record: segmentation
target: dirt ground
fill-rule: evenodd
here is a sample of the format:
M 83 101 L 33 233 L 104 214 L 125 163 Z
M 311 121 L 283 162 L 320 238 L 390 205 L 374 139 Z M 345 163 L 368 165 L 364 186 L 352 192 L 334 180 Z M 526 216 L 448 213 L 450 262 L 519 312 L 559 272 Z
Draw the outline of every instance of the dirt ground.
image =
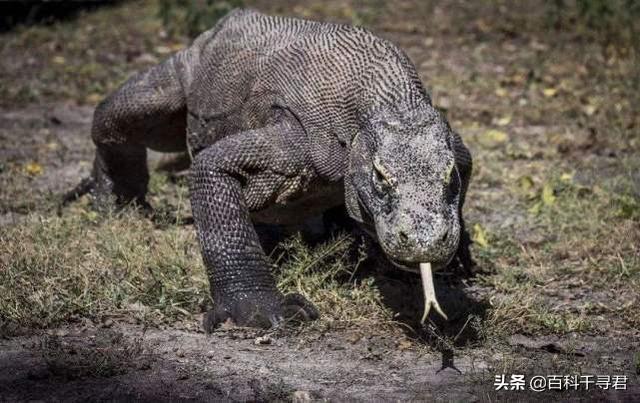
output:
M 519 400 L 526 398 L 541 398 L 543 394 L 531 395 L 521 391 L 495 392 L 493 385 L 495 374 L 504 373 L 505 354 L 482 349 L 471 349 L 454 358 L 416 351 L 412 348 L 399 351 L 396 340 L 387 337 L 330 332 L 304 337 L 296 335 L 267 337 L 268 344 L 260 344 L 259 334 L 252 330 L 219 331 L 209 337 L 197 332 L 172 329 L 150 330 L 127 326 L 114 329 L 65 329 L 57 336 L 65 343 L 63 356 L 49 357 L 38 353 L 40 338 L 15 338 L 2 342 L 0 382 L 2 397 L 8 401 L 25 400 L 52 400 L 75 401 L 98 400 L 208 400 L 263 401 L 283 400 L 378 401 L 474 401 Z M 571 368 L 570 361 L 586 373 L 624 373 L 628 365 L 626 351 L 612 351 L 609 338 L 595 338 L 558 341 L 554 338 L 532 340 L 522 336 L 511 341 L 519 348 L 519 353 L 510 352 L 508 360 L 521 361 L 544 361 L 545 374 L 562 373 L 557 367 Z M 82 355 L 85 350 L 111 345 L 94 341 L 107 330 L 122 332 L 131 337 L 143 337 L 145 351 L 129 361 L 120 361 L 124 372 L 106 376 L 87 374 L 70 365 L 68 355 Z M 627 391 L 610 391 L 594 390 L 569 393 L 544 393 L 550 398 L 630 401 L 638 396 L 637 386 L 630 385 Z M 563 342 L 577 343 L 580 350 L 563 357 Z
M 467 142 L 476 161 L 465 213 L 474 241 L 473 255 L 478 265 L 471 276 L 445 272 L 437 281 L 442 304 L 452 320 L 447 323 L 435 319 L 426 327 L 417 326 L 419 291 L 415 277 L 367 268 L 340 281 L 337 289 L 315 291 L 305 288 L 326 318 L 316 325 L 275 332 L 226 327 L 206 336 L 198 326 L 205 303 L 192 297 L 202 289 L 201 267 L 190 223 L 150 224 L 141 217 L 133 224 L 118 218 L 116 224 L 137 234 L 149 224 L 154 238 L 174 233 L 187 238 L 169 240 L 185 250 L 186 270 L 194 266 L 195 285 L 183 305 L 163 302 L 182 293 L 179 286 L 154 300 L 120 295 L 112 307 L 107 293 L 81 306 L 46 304 L 72 292 L 46 275 L 42 280 L 42 299 L 36 291 L 10 293 L 8 289 L 28 289 L 37 278 L 19 278 L 26 266 L 41 264 L 61 272 L 82 261 L 102 265 L 100 245 L 91 243 L 92 234 L 105 231 L 84 204 L 60 212 L 63 220 L 78 215 L 90 229 L 76 234 L 88 240 L 67 244 L 64 226 L 50 238 L 36 236 L 58 220 L 58 196 L 90 171 L 93 149 L 89 136 L 93 106 L 132 72 L 156 62 L 189 40 L 166 33 L 155 14 L 156 2 L 124 3 L 90 12 L 52 26 L 24 27 L 1 34 L 0 139 L 0 291 L 0 401 L 170 400 L 295 401 L 334 400 L 520 401 L 532 399 L 630 401 L 640 399 L 640 121 L 637 110 L 639 78 L 631 47 L 596 41 L 588 32 L 562 30 L 547 21 L 537 2 L 524 2 L 515 10 L 496 2 L 399 2 L 393 6 L 383 2 L 253 2 L 249 5 L 268 12 L 366 25 L 407 50 L 435 101 Z M 592 384 L 589 389 L 537 392 L 496 390 L 494 381 L 502 374 L 544 375 L 627 376 L 625 390 L 605 390 Z M 177 206 L 184 184 L 152 178 L 151 204 L 167 209 Z M 139 262 L 117 250 L 118 262 L 145 270 L 157 260 Z M 149 164 L 162 167 L 171 157 L 152 153 Z M 76 248 L 77 257 L 53 247 Z M 19 249 L 36 238 L 42 244 Z M 47 251 L 39 261 L 36 249 Z M 289 284 L 285 272 L 280 284 Z M 133 245 L 131 251 L 147 256 Z M 110 273 L 106 283 L 119 277 Z

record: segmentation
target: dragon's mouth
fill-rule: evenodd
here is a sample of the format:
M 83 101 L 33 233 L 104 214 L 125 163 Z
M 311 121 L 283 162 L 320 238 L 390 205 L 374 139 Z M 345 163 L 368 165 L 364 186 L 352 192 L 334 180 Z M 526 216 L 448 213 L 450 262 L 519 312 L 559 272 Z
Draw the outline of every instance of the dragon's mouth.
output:
M 392 263 L 394 266 L 404 271 L 415 273 L 419 273 L 419 268 L 417 263 L 411 262 L 407 262 L 403 261 L 393 258 L 387 254 L 386 255 L 386 250 L 385 253 L 388 261 Z
M 402 270 L 415 273 L 419 273 L 419 265 L 421 263 L 413 259 L 411 260 L 405 260 L 392 256 L 390 252 L 386 249 L 383 243 L 378 240 L 378 243 L 384 251 L 387 258 L 392 264 Z M 434 271 L 440 270 L 444 268 L 452 261 L 456 254 L 452 254 L 447 260 L 443 261 L 434 261 L 430 262 Z

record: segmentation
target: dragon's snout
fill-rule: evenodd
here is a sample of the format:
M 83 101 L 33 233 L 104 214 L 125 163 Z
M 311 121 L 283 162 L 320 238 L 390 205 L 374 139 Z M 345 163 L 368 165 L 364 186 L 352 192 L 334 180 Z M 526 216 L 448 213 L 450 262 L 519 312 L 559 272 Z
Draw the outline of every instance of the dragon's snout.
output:
M 379 242 L 385 252 L 393 262 L 417 272 L 419 262 L 432 262 L 436 267 L 446 265 L 456 251 L 460 234 L 459 223 L 454 219 L 435 218 L 430 220 L 421 220 L 399 219 L 391 223 L 380 220 L 377 224 L 377 234 Z
M 420 242 L 419 235 L 416 233 L 409 233 L 404 230 L 399 230 L 397 237 L 398 241 L 397 243 L 398 249 L 403 250 L 413 250 L 417 249 Z M 437 246 L 441 244 L 446 244 L 451 228 L 447 226 L 448 227 L 443 227 L 443 229 L 436 234 L 431 236 L 430 246 Z

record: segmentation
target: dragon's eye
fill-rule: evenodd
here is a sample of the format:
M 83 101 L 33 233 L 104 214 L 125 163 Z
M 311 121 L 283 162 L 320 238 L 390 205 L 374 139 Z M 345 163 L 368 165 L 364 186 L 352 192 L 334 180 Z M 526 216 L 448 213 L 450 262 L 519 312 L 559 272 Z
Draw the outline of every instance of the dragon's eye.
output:
M 395 180 L 386 168 L 382 164 L 379 158 L 376 156 L 373 160 L 373 169 L 374 183 L 379 187 L 381 191 L 386 191 L 394 187 L 396 182 Z

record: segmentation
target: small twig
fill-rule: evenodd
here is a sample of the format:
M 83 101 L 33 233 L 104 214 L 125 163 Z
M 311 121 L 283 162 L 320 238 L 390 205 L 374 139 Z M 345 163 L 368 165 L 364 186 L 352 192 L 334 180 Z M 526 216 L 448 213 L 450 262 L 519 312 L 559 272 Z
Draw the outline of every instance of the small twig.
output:
M 472 315 L 468 315 L 467 319 L 463 326 L 460 330 L 456 335 L 453 340 L 454 344 L 455 343 L 466 327 L 470 321 L 472 317 Z

